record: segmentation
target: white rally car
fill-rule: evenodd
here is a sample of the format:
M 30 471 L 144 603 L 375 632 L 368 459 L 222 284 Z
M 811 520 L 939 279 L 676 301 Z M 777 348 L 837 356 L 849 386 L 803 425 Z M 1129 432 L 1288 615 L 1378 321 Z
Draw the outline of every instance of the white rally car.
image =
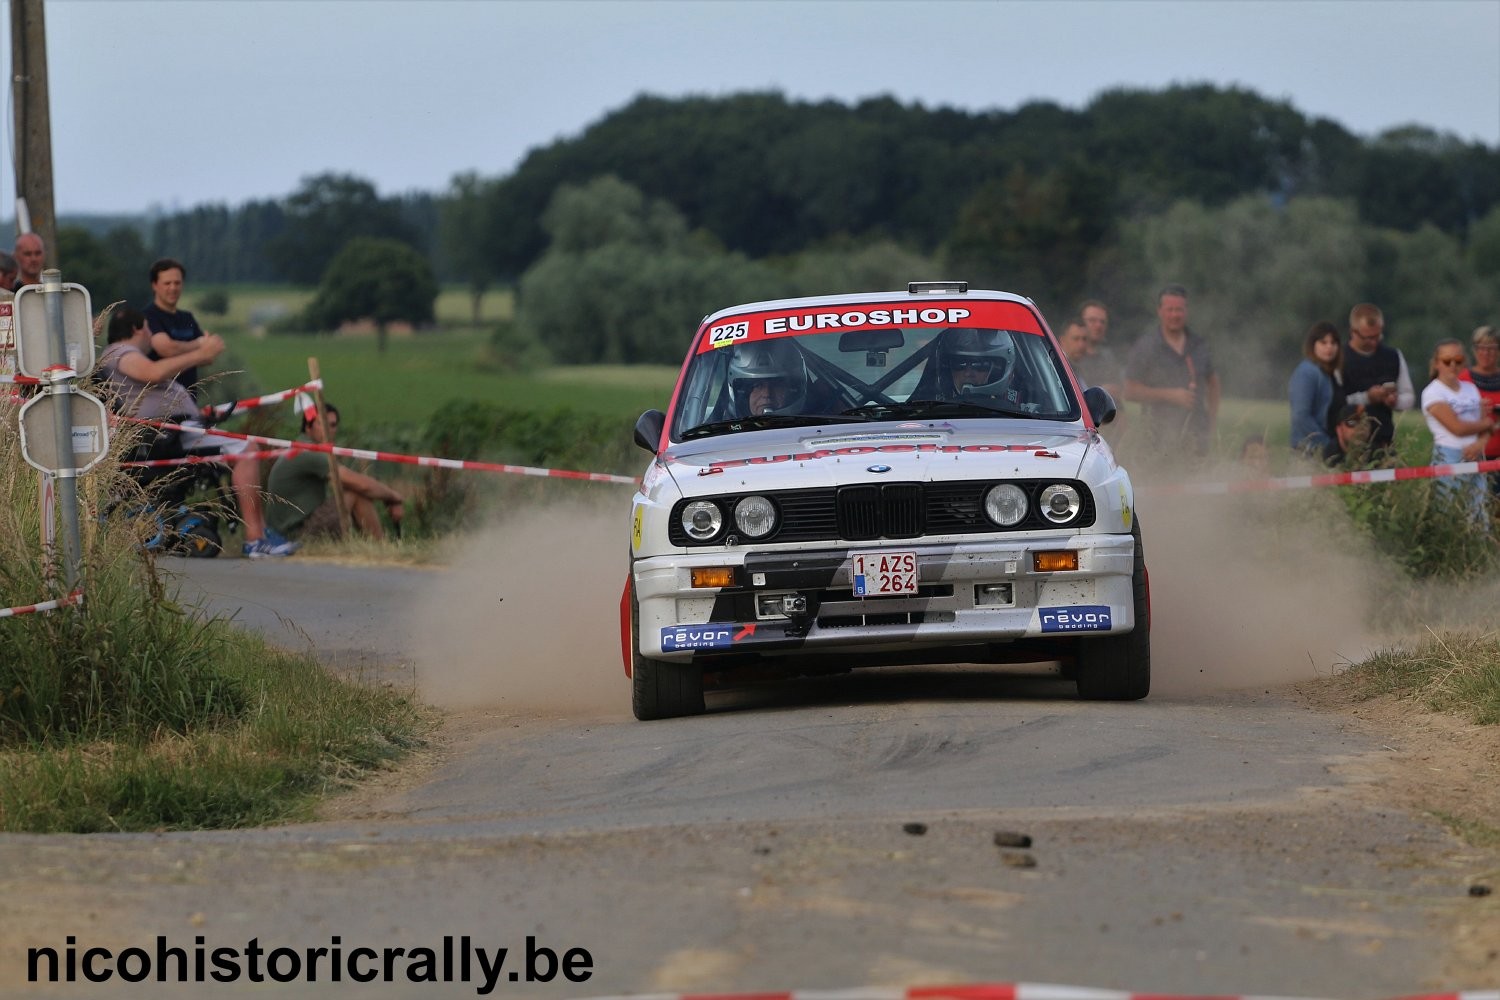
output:
M 962 282 L 922 282 L 900 292 L 789 299 L 736 306 L 708 316 L 697 330 L 667 412 L 648 411 L 636 422 L 635 441 L 655 456 L 634 499 L 630 572 L 620 606 L 623 655 L 638 719 L 701 713 L 705 688 L 767 673 L 816 673 L 887 664 L 1058 662 L 1084 698 L 1122 700 L 1146 697 L 1150 683 L 1148 584 L 1130 480 L 1097 430 L 1114 417 L 1115 404 L 1101 388 L 1082 390 L 1034 303 L 1013 294 L 968 289 Z

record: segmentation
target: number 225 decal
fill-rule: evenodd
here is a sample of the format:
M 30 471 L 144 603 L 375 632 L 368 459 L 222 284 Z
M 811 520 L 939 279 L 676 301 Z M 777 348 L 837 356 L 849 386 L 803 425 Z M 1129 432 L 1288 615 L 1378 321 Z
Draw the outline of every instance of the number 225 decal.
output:
M 712 328 L 709 333 L 710 344 L 714 347 L 722 347 L 744 339 L 748 336 L 748 321 L 742 321 L 735 323 L 722 325 Z

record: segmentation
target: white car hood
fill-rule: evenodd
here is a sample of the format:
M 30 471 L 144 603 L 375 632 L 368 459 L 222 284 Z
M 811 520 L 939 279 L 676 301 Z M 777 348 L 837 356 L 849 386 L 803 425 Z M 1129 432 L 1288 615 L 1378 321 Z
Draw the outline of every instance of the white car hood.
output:
M 781 429 L 728 434 L 672 445 L 661 459 L 684 497 L 753 490 L 815 488 L 871 482 L 919 482 L 990 479 L 1076 478 L 1096 435 L 1078 423 L 1058 424 L 1054 432 L 1036 421 L 966 420 L 960 424 L 941 422 L 840 425 Z

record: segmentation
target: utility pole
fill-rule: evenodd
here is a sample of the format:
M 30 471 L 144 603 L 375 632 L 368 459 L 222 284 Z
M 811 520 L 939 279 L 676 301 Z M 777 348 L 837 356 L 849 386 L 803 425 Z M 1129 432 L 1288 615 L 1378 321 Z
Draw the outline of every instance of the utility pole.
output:
M 15 125 L 17 223 L 18 233 L 35 231 L 45 242 L 48 267 L 56 267 L 56 223 L 54 203 L 49 101 L 43 0 L 10 0 L 12 56 L 12 90 Z

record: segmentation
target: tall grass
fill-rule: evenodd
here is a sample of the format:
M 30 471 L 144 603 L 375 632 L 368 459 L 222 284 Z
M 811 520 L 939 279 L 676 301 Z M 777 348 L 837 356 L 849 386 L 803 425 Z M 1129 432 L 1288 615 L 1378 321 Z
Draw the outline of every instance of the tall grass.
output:
M 109 461 L 79 480 L 83 608 L 0 619 L 0 829 L 44 831 L 219 827 L 261 822 L 303 813 L 314 795 L 358 772 L 393 758 L 418 741 L 423 723 L 415 706 L 395 693 L 356 686 L 330 677 L 315 661 L 269 649 L 263 642 L 173 600 L 139 543 L 155 524 L 102 513 L 122 500 L 127 508 L 140 499 L 132 483 Z M 0 606 L 26 605 L 63 596 L 62 572 L 41 551 L 37 474 L 21 459 L 13 404 L 0 402 Z

